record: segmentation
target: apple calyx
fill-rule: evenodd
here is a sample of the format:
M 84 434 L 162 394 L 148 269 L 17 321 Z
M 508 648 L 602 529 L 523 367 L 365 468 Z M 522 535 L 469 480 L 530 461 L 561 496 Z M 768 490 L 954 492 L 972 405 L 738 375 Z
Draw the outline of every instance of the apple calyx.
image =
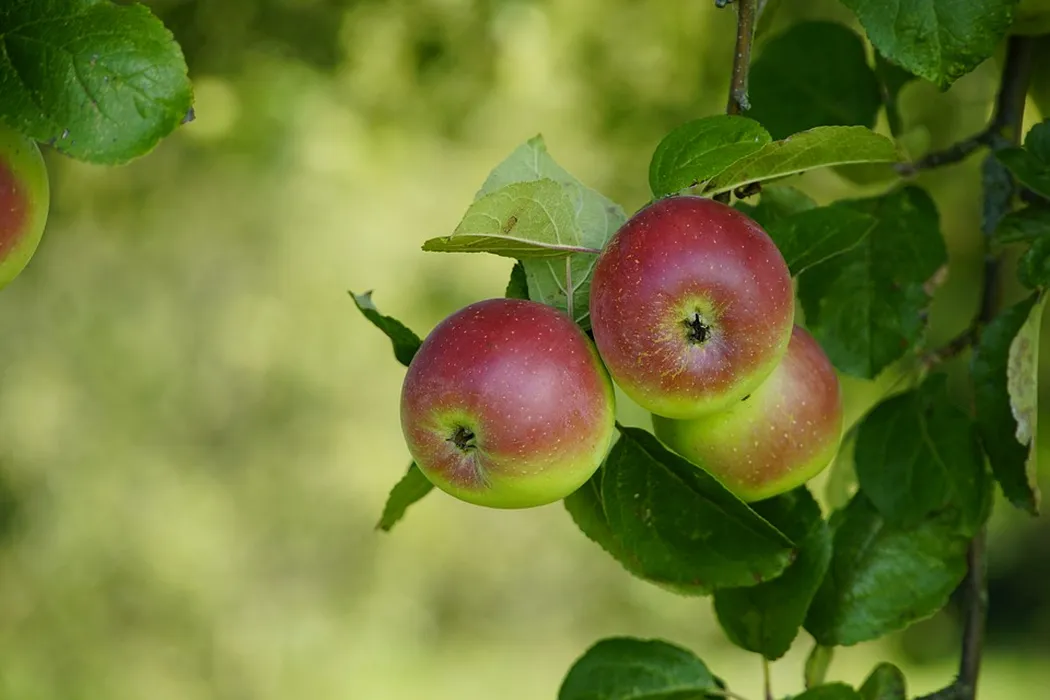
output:
M 683 323 L 687 328 L 686 335 L 687 340 L 692 344 L 697 346 L 702 345 L 708 340 L 711 334 L 712 327 L 707 324 L 699 311 L 694 311 L 691 317 L 684 320 Z
M 452 434 L 447 440 L 453 443 L 458 449 L 465 453 L 469 453 L 477 449 L 476 436 L 473 430 L 465 426 L 456 426 Z

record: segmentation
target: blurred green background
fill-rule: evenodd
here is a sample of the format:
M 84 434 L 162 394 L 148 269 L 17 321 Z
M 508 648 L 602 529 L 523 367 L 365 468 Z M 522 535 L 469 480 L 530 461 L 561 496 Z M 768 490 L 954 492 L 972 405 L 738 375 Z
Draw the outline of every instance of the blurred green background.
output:
M 633 211 L 647 201 L 647 160 L 663 133 L 686 120 L 724 109 L 735 15 L 708 2 L 552 1 L 156 0 L 150 3 L 183 43 L 196 87 L 197 119 L 136 163 L 120 169 L 90 168 L 49 153 L 54 210 L 42 248 L 25 274 L 0 297 L 0 698 L 22 700 L 331 699 L 526 700 L 554 698 L 563 673 L 585 648 L 605 635 L 658 636 L 695 649 L 737 692 L 757 699 L 762 679 L 758 659 L 730 647 L 713 621 L 709 600 L 680 598 L 632 579 L 576 530 L 560 505 L 522 512 L 492 512 L 431 494 L 388 536 L 372 530 L 387 492 L 409 462 L 398 427 L 399 368 L 385 339 L 356 313 L 346 291 L 374 289 L 376 303 L 421 333 L 468 302 L 501 294 L 511 261 L 489 256 L 422 254 L 420 241 L 452 230 L 493 164 L 538 132 L 563 166 Z M 992 530 L 992 614 L 982 699 L 1040 698 L 1050 680 L 1050 622 L 1050 524 L 999 508 Z M 933 305 L 934 343 L 965 327 L 976 306 L 980 263 L 978 160 L 922 177 L 937 198 L 954 270 Z M 879 658 L 903 664 L 916 694 L 944 685 L 955 669 L 957 622 L 951 610 L 889 639 L 839 651 L 831 676 L 857 683 Z M 991 60 L 946 93 L 915 82 L 902 94 L 909 145 L 940 148 L 985 124 L 998 71 Z M 835 172 L 819 172 L 794 182 L 821 201 L 878 191 L 885 183 L 856 184 Z M 822 1 L 784 4 L 770 32 L 804 17 L 853 21 L 840 4 Z M 797 692 L 808 639 L 804 633 L 773 674 L 778 693 Z M 888 383 L 846 382 L 853 417 Z

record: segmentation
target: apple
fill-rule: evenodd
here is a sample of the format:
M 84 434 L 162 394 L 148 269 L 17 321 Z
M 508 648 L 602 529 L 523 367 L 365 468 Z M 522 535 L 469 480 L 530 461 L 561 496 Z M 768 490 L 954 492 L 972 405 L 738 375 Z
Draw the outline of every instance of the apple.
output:
M 592 281 L 589 310 L 595 342 L 612 378 L 629 397 L 652 414 L 686 420 L 726 409 L 755 389 L 775 368 L 787 350 L 794 318 L 794 301 L 791 277 L 785 260 L 768 234 L 752 218 L 720 202 L 695 196 L 674 196 L 654 202 L 638 212 L 617 231 L 598 257 Z
M 724 412 L 685 421 L 654 417 L 654 432 L 667 446 L 720 480 L 727 488 L 746 501 L 762 500 L 794 489 L 817 475 L 833 461 L 839 449 L 843 427 L 843 410 L 839 381 L 829 360 L 818 343 L 802 328 L 795 326 L 786 356 L 770 376 L 752 394 Z
M 0 288 L 5 287 L 22 272 L 34 254 L 42 237 L 49 211 L 49 183 L 46 168 L 37 144 L 0 121 Z
M 548 504 L 570 495 L 593 475 L 610 449 L 615 433 L 615 403 L 612 383 L 590 339 L 565 313 L 535 301 L 499 298 L 473 303 L 445 319 L 427 336 L 408 368 L 401 394 L 401 424 L 409 450 L 423 474 L 439 488 L 462 501 L 495 508 L 526 508 Z

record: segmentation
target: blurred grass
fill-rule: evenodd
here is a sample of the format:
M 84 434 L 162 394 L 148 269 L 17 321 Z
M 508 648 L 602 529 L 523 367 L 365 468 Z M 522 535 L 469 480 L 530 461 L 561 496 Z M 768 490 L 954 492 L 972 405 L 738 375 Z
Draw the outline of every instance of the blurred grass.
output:
M 0 489 L 15 505 L 0 557 L 0 699 L 53 700 L 340 698 L 350 700 L 552 698 L 571 660 L 604 634 L 659 636 L 692 647 L 741 694 L 759 696 L 757 660 L 729 647 L 713 622 L 708 601 L 681 599 L 631 579 L 579 534 L 558 505 L 526 512 L 487 512 L 436 493 L 415 507 L 390 536 L 372 531 L 386 494 L 409 460 L 398 429 L 397 398 L 402 373 L 383 338 L 356 313 L 345 291 L 374 289 L 378 306 L 423 334 L 446 314 L 472 301 L 501 293 L 511 264 L 497 257 L 421 254 L 419 242 L 452 229 L 491 167 L 522 141 L 541 131 L 559 162 L 633 211 L 645 203 L 648 156 L 663 133 L 688 118 L 722 110 L 733 16 L 702 3 L 558 2 L 378 2 L 165 0 L 152 3 L 185 42 L 197 88 L 197 119 L 146 158 L 120 170 L 82 166 L 50 154 L 55 206 L 45 241 L 28 272 L 0 296 Z M 980 264 L 976 162 L 922 178 L 937 196 L 954 268 L 935 303 L 933 338 L 945 340 L 966 324 L 977 300 L 974 279 Z M 987 117 L 997 69 L 989 63 L 945 94 L 914 84 L 903 93 L 908 124 L 936 148 L 979 128 Z M 920 666 L 896 639 L 841 651 L 832 676 L 858 682 L 880 657 L 905 663 L 917 692 L 938 687 L 952 674 L 952 620 L 941 618 L 923 627 L 947 652 Z M 1032 697 L 1050 678 L 1025 647 L 991 651 L 982 698 Z M 867 192 L 833 173 L 817 173 L 796 183 L 821 200 Z M 808 642 L 802 637 L 789 657 L 774 668 L 778 692 L 796 691 Z M 876 382 L 847 382 L 855 416 L 882 390 Z M 822 0 L 794 10 L 806 16 L 849 18 L 837 4 Z M 1026 522 L 1005 516 L 994 533 L 1006 546 Z M 625 419 L 645 422 L 639 411 L 625 406 Z

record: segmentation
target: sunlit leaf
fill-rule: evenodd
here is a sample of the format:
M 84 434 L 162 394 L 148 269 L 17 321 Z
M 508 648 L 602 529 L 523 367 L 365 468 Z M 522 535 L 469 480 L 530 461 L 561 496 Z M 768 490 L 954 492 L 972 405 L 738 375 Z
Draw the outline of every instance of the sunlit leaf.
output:
M 753 154 L 738 161 L 714 177 L 697 191 L 710 195 L 734 190 L 747 184 L 772 180 L 819 168 L 852 163 L 893 162 L 900 160 L 900 154 L 891 140 L 862 126 L 825 126 L 811 129 L 768 144 Z

